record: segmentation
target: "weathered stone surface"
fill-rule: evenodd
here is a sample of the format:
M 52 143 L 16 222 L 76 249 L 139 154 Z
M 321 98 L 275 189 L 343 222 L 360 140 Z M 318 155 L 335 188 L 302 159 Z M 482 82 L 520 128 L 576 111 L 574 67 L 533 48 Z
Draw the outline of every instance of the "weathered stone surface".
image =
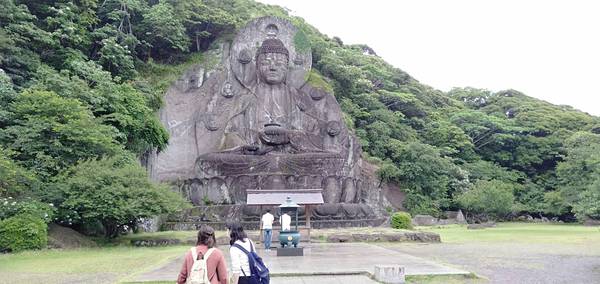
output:
M 70 228 L 61 226 L 53 223 L 48 224 L 48 248 L 72 249 L 76 248 L 97 247 L 98 245 L 93 241 L 84 235 Z
M 336 243 L 337 242 L 350 242 L 352 239 L 352 237 L 348 235 L 340 234 L 335 234 L 327 237 L 327 241 Z
M 429 215 L 417 215 L 413 217 L 412 222 L 414 225 L 421 226 L 428 226 L 435 225 L 437 222 L 437 218 L 434 217 Z
M 487 228 L 496 227 L 496 223 L 494 222 L 488 222 L 484 223 L 474 224 L 469 224 L 467 227 L 467 229 L 483 229 Z
M 588 219 L 585 220 L 583 224 L 586 226 L 600 226 L 600 220 L 597 220 L 588 218 Z
M 407 232 L 387 233 L 380 232 L 366 233 L 339 233 L 330 235 L 326 237 L 327 242 L 413 242 L 436 243 L 441 242 L 440 236 L 437 233 L 405 231 Z
M 131 243 L 133 246 L 142 247 L 166 246 L 173 245 L 177 245 L 181 243 L 182 242 L 178 239 L 139 239 L 135 240 L 132 240 Z
M 383 235 L 383 240 L 389 242 L 404 242 L 409 240 L 408 236 L 404 233 L 389 233 Z
M 457 223 L 462 224 L 466 223 L 466 220 L 463 213 L 461 212 L 463 211 L 459 209 L 458 211 L 447 211 L 445 212 L 448 219 L 455 220 Z
M 376 265 L 374 272 L 374 279 L 382 283 L 391 284 L 398 284 L 405 283 L 405 271 L 404 267 L 397 265 Z
M 424 242 L 430 243 L 441 242 L 441 239 L 439 234 L 428 232 L 409 232 L 408 231 L 407 236 L 411 241 Z

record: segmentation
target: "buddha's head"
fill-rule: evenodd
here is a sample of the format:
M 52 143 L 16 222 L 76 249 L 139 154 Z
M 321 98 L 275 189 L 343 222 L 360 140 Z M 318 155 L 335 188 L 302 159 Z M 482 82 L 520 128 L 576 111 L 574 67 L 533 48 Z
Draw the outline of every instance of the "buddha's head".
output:
M 275 38 L 269 38 L 262 42 L 261 46 L 257 51 L 256 63 L 258 71 L 259 79 L 264 82 L 271 85 L 276 85 L 285 82 L 288 69 L 289 52 L 288 51 L 280 40 Z

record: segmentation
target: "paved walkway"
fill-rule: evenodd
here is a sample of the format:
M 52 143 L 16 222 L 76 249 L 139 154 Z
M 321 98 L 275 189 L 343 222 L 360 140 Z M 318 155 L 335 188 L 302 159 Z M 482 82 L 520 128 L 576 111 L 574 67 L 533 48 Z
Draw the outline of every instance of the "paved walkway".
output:
M 375 281 L 364 275 L 337 275 L 333 276 L 314 276 L 292 277 L 272 277 L 270 283 L 275 284 L 311 284 L 315 283 L 324 284 L 375 284 L 380 283 Z
M 342 243 L 338 244 L 326 243 L 313 243 L 306 246 L 302 257 L 277 257 L 275 249 L 269 252 L 259 249 L 259 253 L 274 276 L 274 283 L 304 283 L 302 279 L 307 279 L 306 283 L 343 283 L 338 281 L 339 276 L 331 277 L 319 276 L 319 281 L 309 276 L 316 274 L 354 274 L 364 272 L 373 273 L 375 265 L 400 265 L 405 267 L 406 275 L 434 275 L 467 274 L 467 271 L 442 265 L 435 262 L 375 245 L 364 243 Z M 183 256 L 160 268 L 141 275 L 134 281 L 170 281 L 175 279 L 182 264 Z M 374 283 L 368 277 L 360 275 L 350 276 L 354 281 L 345 281 L 344 283 Z M 300 274 L 304 275 L 293 279 L 286 277 L 276 277 L 283 274 Z M 224 256 L 229 257 L 228 247 L 220 247 L 226 252 Z

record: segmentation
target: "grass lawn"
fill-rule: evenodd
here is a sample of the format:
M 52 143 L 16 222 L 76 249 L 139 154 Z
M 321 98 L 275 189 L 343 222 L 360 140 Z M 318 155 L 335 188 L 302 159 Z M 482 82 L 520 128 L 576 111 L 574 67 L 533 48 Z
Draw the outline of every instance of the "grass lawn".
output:
M 62 283 L 66 282 L 77 283 L 113 283 L 121 281 L 125 281 L 138 274 L 156 268 L 185 253 L 189 246 L 168 246 L 170 247 L 147 248 L 121 247 L 110 247 L 90 249 L 29 251 L 15 254 L 8 254 L 0 255 L 0 282 L 5 281 L 12 283 Z
M 484 279 L 480 278 L 473 274 L 467 275 L 440 275 L 424 276 L 426 275 L 420 276 L 406 276 L 406 283 L 432 284 L 464 284 L 466 283 L 471 284 L 488 283 L 488 281 Z
M 418 230 L 433 232 L 440 234 L 442 242 L 447 243 L 491 242 L 507 242 L 530 243 L 551 243 L 580 244 L 600 242 L 600 227 L 590 227 L 574 224 L 525 223 L 509 223 L 497 223 L 497 227 L 481 229 L 468 230 L 466 225 L 452 225 L 433 227 L 417 227 Z

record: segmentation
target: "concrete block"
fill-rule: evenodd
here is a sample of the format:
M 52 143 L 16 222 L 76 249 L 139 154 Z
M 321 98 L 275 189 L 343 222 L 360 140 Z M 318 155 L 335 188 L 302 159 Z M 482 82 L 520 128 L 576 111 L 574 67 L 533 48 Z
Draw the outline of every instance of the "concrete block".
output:
M 302 256 L 304 255 L 303 251 L 303 247 L 286 247 L 284 248 L 277 248 L 277 256 Z
M 392 284 L 405 283 L 405 268 L 401 266 L 397 265 L 376 265 L 374 274 L 375 280 L 383 283 Z

